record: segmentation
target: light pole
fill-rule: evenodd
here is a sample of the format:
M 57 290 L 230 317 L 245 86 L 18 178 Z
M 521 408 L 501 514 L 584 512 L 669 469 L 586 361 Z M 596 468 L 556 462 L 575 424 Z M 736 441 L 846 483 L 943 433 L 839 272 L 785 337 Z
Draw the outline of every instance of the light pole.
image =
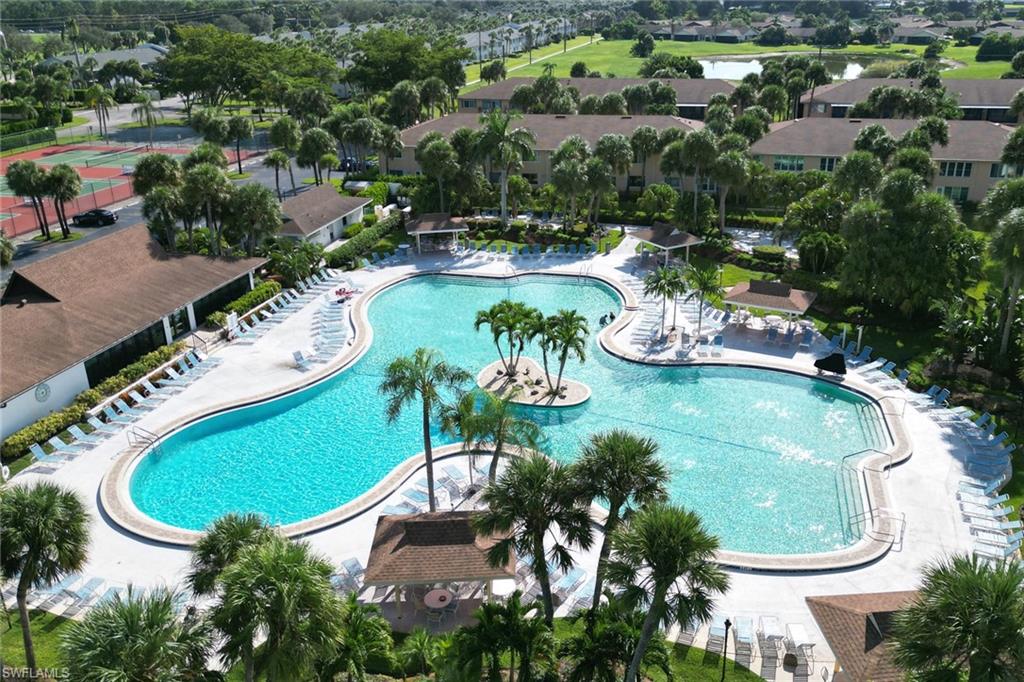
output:
M 726 673 L 727 654 L 729 630 L 732 624 L 730 620 L 727 618 L 724 623 L 725 631 L 725 635 L 723 645 L 722 659 L 723 661 L 722 665 L 721 682 L 724 682 Z

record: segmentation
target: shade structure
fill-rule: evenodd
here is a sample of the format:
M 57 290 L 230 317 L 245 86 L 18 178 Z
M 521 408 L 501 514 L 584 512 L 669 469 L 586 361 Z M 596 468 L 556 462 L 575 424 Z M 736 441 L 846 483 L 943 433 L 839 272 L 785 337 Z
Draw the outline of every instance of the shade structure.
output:
M 421 249 L 421 237 L 436 235 L 455 235 L 469 230 L 464 217 L 454 217 L 447 213 L 426 213 L 406 223 L 406 233 L 416 238 L 417 254 Z
M 364 578 L 365 585 L 425 585 L 454 582 L 485 582 L 515 577 L 515 557 L 510 553 L 509 562 L 500 566 L 492 566 L 488 560 L 488 552 L 500 538 L 496 536 L 481 536 L 473 526 L 473 520 L 477 513 L 469 511 L 455 511 L 400 515 L 384 515 L 379 517 Z
M 805 291 L 796 289 L 785 283 L 762 280 L 753 280 L 746 282 L 741 282 L 730 288 L 723 299 L 724 303 L 746 308 L 754 308 L 794 315 L 802 315 L 808 310 L 817 296 L 816 292 Z
M 640 241 L 655 247 L 664 252 L 666 264 L 671 251 L 678 249 L 684 249 L 686 254 L 685 258 L 688 262 L 689 248 L 704 243 L 704 239 L 684 231 L 678 230 L 673 226 L 665 223 L 656 223 L 650 228 L 646 228 L 634 231 L 630 234 Z
M 845 363 L 845 356 L 841 353 L 836 352 L 815 361 L 814 366 L 821 371 L 828 372 L 840 375 L 845 375 L 847 371 Z

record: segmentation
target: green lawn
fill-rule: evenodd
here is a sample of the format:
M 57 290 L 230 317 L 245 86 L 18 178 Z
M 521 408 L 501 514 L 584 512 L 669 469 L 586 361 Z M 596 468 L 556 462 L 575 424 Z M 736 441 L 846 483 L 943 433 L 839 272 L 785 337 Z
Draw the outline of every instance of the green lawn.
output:
M 34 236 L 32 239 L 33 242 L 58 243 L 75 241 L 80 239 L 85 235 L 80 232 L 71 232 L 68 237 L 62 237 L 60 232 L 57 230 L 51 232 L 51 237 L 48 241 L 42 234 Z
M 180 117 L 165 117 L 165 118 L 158 120 L 156 124 L 158 126 L 183 126 L 187 125 L 185 119 Z M 123 123 L 117 126 L 118 129 L 133 129 L 145 127 L 145 124 L 134 121 Z
M 60 666 L 58 650 L 60 636 L 67 630 L 72 621 L 43 611 L 30 611 L 30 621 L 32 625 L 33 640 L 38 668 L 56 668 Z M 12 667 L 21 667 L 25 665 L 24 649 L 21 632 L 20 619 L 16 605 L 9 604 L 11 628 L 7 628 L 6 621 L 0 627 L 0 654 L 5 665 Z
M 523 75 L 519 72 L 530 66 L 530 56 L 525 52 L 506 59 L 506 70 L 517 75 Z M 579 36 L 568 41 L 564 48 L 570 50 L 562 58 L 571 58 L 578 53 L 590 48 L 579 47 L 591 44 L 591 36 Z M 545 45 L 532 51 L 532 58 L 535 63 L 541 58 L 553 55 L 561 55 L 564 45 L 560 42 L 556 44 Z M 472 84 L 463 89 L 464 93 L 483 86 L 483 83 L 472 83 L 479 80 L 480 63 L 470 64 L 465 67 L 466 82 Z M 595 35 L 592 40 L 595 45 L 601 41 L 600 36 Z M 546 59 L 535 66 L 539 68 L 550 59 Z M 483 33 L 486 45 L 487 32 Z M 570 67 L 566 67 L 566 76 Z M 485 64 L 494 60 L 487 60 Z M 555 60 L 552 56 L 550 60 Z M 538 71 L 536 75 L 542 73 Z
M 946 78 L 979 79 L 998 79 L 1011 68 L 1008 61 L 999 61 L 977 62 L 975 58 L 977 51 L 977 46 L 949 46 L 942 54 L 943 58 L 962 62 L 965 66 L 942 71 L 942 76 Z

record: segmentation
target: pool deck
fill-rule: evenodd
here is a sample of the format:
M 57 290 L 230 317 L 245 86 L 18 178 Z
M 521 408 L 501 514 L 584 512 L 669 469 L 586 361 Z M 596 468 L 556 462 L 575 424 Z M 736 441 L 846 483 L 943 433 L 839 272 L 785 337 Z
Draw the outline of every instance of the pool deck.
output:
M 859 565 L 831 570 L 773 571 L 728 568 L 731 588 L 717 604 L 720 612 L 732 618 L 774 616 L 782 623 L 802 623 L 815 642 L 816 668 L 833 659 L 804 601 L 805 596 L 916 589 L 922 565 L 947 553 L 971 551 L 971 535 L 958 510 L 955 493 L 970 448 L 949 428 L 908 402 L 892 401 L 903 411 L 902 428 L 912 456 L 893 468 L 887 480 L 880 477 L 889 509 L 904 516 L 896 544 Z M 221 364 L 136 422 L 139 427 L 159 435 L 213 411 L 275 395 L 308 384 L 354 361 L 372 341 L 372 330 L 358 335 L 335 360 L 303 374 L 293 368 L 292 352 L 311 346 L 311 327 L 316 306 L 313 301 L 250 345 L 230 344 L 215 350 Z M 138 450 L 129 445 L 125 431 L 50 473 L 40 473 L 35 466 L 14 477 L 15 483 L 50 480 L 78 491 L 92 512 L 90 556 L 82 576 L 103 578 L 108 585 L 180 586 L 188 567 L 188 547 L 154 540 L 128 532 L 112 520 L 99 500 L 101 487 L 113 486 L 113 494 Z M 402 465 L 378 487 L 382 494 L 363 501 L 330 527 L 304 535 L 315 549 L 337 562 L 353 556 L 365 564 L 380 507 L 399 503 L 419 467 L 415 458 Z M 373 292 L 399 279 L 425 272 L 509 276 L 509 262 L 480 256 L 454 258 L 446 253 L 434 253 L 380 269 L 347 273 L 347 277 L 364 292 L 353 306 L 353 316 L 365 320 L 365 299 Z M 636 289 L 634 242 L 630 237 L 611 254 L 584 260 L 526 257 L 513 260 L 516 270 L 592 276 L 614 281 L 631 292 Z M 698 358 L 694 361 L 758 365 L 806 373 L 815 356 L 797 348 L 766 347 L 755 335 L 727 333 L 721 358 Z M 639 342 L 652 303 L 630 293 L 626 305 L 638 314 L 621 316 L 600 337 L 607 350 L 626 356 L 643 356 L 646 361 L 679 361 L 677 348 L 656 349 Z M 845 380 L 847 387 L 877 396 L 878 389 L 855 370 Z M 579 555 L 581 567 L 591 572 L 596 564 L 596 547 Z M 454 450 L 446 453 L 463 468 L 465 457 Z M 178 540 L 186 544 L 192 535 L 186 532 Z M 890 393 L 912 396 L 900 387 Z M 124 510 L 110 509 L 119 519 Z M 165 526 L 167 533 L 183 533 Z

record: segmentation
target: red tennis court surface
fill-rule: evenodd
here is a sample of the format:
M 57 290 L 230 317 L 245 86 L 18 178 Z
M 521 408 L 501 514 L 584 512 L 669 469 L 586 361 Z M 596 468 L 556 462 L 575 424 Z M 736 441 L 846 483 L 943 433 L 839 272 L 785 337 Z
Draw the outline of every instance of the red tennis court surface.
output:
M 158 152 L 174 156 L 184 156 L 190 151 L 189 147 L 158 147 L 150 149 L 145 146 L 74 145 L 58 145 L 26 152 L 0 159 L 0 230 L 10 237 L 26 234 L 39 229 L 37 218 L 30 202 L 10 191 L 5 178 L 8 165 L 19 160 L 31 160 L 43 167 L 64 163 L 73 166 L 82 178 L 82 192 L 76 200 L 66 204 L 66 212 L 69 218 L 73 214 L 125 201 L 134 195 L 130 170 L 140 157 L 147 153 Z M 44 200 L 45 210 L 51 225 L 56 222 L 56 214 L 52 200 Z M 235 163 L 235 151 L 225 149 L 229 162 Z M 242 151 L 243 160 L 253 153 Z

